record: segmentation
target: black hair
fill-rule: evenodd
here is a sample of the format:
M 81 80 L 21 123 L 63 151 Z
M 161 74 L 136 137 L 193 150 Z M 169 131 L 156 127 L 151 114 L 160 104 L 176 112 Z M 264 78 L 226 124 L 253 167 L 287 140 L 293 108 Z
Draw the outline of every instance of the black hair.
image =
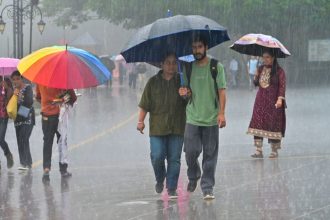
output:
M 279 66 L 276 55 L 275 56 L 275 51 L 270 49 L 268 50 L 266 50 L 262 53 L 267 53 L 274 58 L 273 63 L 271 68 L 270 81 L 271 84 L 275 84 L 278 83 L 278 79 L 277 72 L 280 66 Z
M 193 44 L 195 42 L 202 42 L 204 46 L 208 46 L 208 40 L 206 36 L 205 38 L 205 36 L 201 34 L 198 34 L 193 36 L 193 42 L 192 40 Z
M 162 61 L 163 63 L 167 57 L 172 56 L 174 56 L 177 60 L 177 56 L 176 53 L 173 51 L 167 51 L 163 54 Z
M 22 77 L 21 73 L 17 70 L 13 72 L 12 71 L 11 78 L 13 78 L 14 76 L 18 76 L 22 78 Z
M 277 73 L 280 68 L 281 70 L 281 68 L 277 60 L 277 58 L 273 50 L 269 49 L 265 50 L 263 50 L 262 54 L 267 53 L 274 58 L 273 63 L 271 67 L 270 80 L 270 84 L 273 85 L 274 85 L 278 84 L 279 80 L 279 77 Z M 254 80 L 255 87 L 259 85 L 259 76 L 258 78 Z M 258 69 L 259 74 L 262 70 L 264 66 L 263 65 L 259 67 L 258 68 Z

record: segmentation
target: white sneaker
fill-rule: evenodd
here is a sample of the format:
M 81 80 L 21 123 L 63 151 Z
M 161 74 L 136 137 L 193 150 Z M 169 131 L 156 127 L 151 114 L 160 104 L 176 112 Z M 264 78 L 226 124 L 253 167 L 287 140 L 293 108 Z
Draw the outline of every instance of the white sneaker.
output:
M 169 191 L 168 192 L 169 199 L 177 199 L 178 197 L 178 195 L 175 190 L 171 191 L 173 190 Z
M 24 166 L 22 165 L 18 167 L 18 170 L 29 170 L 29 167 L 28 166 Z
M 203 199 L 206 200 L 211 200 L 215 199 L 215 197 L 213 193 L 205 193 Z

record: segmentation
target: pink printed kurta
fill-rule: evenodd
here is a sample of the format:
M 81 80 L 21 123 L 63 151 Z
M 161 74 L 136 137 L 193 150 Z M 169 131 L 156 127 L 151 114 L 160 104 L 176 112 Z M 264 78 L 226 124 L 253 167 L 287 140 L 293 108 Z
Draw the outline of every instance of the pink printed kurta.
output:
M 281 140 L 285 133 L 286 124 L 285 109 L 285 100 L 283 100 L 283 106 L 278 109 L 275 108 L 275 104 L 279 96 L 280 97 L 285 98 L 286 81 L 285 77 L 285 73 L 283 69 L 278 66 L 276 75 L 272 81 L 276 83 L 270 83 L 270 76 L 271 68 L 267 66 L 262 66 L 258 69 L 259 73 L 259 88 L 255 100 L 252 118 L 249 126 L 247 134 L 260 137 L 277 140 Z

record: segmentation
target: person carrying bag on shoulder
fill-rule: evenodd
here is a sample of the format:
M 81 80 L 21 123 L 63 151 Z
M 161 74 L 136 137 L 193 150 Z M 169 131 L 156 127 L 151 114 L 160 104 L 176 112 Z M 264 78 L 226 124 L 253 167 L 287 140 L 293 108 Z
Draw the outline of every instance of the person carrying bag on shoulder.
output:
M 33 91 L 31 85 L 25 84 L 23 80 L 22 76 L 19 71 L 14 71 L 11 76 L 12 81 L 14 85 L 14 96 L 17 96 L 17 116 L 14 122 L 16 133 L 20 162 L 21 166 L 17 168 L 20 170 L 27 170 L 31 168 L 32 164 L 32 156 L 31 158 L 29 139 L 31 135 L 33 128 L 35 124 L 35 114 L 33 106 Z

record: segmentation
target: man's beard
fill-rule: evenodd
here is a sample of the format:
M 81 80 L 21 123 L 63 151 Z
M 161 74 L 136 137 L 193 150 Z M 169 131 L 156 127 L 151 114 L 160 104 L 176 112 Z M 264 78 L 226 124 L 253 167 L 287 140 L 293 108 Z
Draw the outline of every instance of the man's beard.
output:
M 193 54 L 194 58 L 198 61 L 203 60 L 206 56 L 206 50 L 203 54 L 199 53 Z

